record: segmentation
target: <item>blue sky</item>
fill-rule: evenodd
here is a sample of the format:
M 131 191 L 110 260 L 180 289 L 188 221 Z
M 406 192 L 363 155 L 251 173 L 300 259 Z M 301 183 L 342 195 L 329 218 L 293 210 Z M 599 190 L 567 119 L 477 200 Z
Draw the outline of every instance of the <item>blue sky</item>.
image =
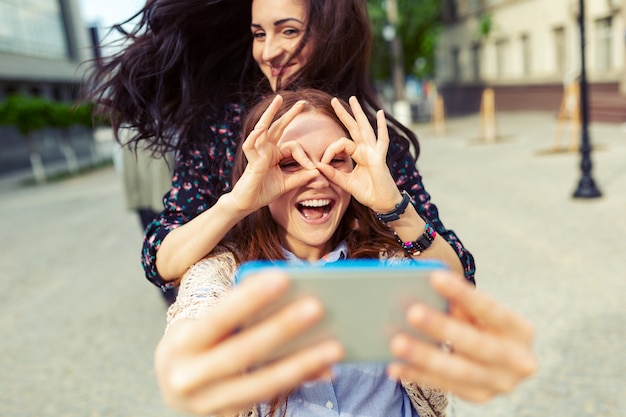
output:
M 79 0 L 85 22 L 89 25 L 96 24 L 101 27 L 107 27 L 115 23 L 121 22 L 131 16 L 141 8 L 145 0 Z
M 101 41 L 105 43 L 112 42 L 116 39 L 115 32 L 107 38 L 108 29 L 114 24 L 122 22 L 134 15 L 144 4 L 145 0 L 79 0 L 84 22 L 88 27 L 95 26 L 99 26 L 99 36 Z M 109 45 L 103 48 L 111 48 Z

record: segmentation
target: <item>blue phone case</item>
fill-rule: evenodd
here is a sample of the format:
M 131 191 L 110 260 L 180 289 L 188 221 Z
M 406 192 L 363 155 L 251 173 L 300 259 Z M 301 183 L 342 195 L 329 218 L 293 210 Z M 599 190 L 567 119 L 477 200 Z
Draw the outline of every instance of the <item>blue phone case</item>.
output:
M 420 339 L 436 343 L 409 326 L 405 318 L 407 308 L 413 303 L 419 302 L 441 311 L 447 311 L 447 303 L 429 284 L 428 277 L 431 270 L 447 268 L 442 262 L 429 260 L 404 262 L 361 259 L 339 261 L 322 265 L 306 265 L 283 262 L 254 261 L 241 265 L 235 277 L 235 282 L 240 283 L 256 272 L 272 269 L 282 269 L 292 278 L 291 285 L 283 298 L 260 313 L 247 325 L 251 325 L 272 314 L 287 303 L 300 297 L 314 296 L 320 299 L 325 309 L 324 319 L 315 326 L 275 352 L 267 361 L 270 361 L 314 343 L 330 338 L 335 338 L 344 346 L 345 352 L 344 362 L 386 362 L 393 359 L 389 347 L 390 338 L 400 331 Z
M 410 259 L 399 262 L 396 260 L 392 261 L 375 259 L 348 259 L 324 264 L 296 264 L 285 261 L 252 261 L 242 264 L 238 269 L 234 278 L 234 283 L 238 284 L 251 274 L 256 273 L 271 268 L 279 268 L 287 272 L 292 271 L 303 273 L 307 276 L 322 273 L 340 273 L 349 271 L 358 274 L 359 272 L 370 273 L 374 270 L 379 270 L 380 272 L 391 271 L 412 271 L 442 269 L 447 269 L 447 267 L 443 262 L 436 260 L 420 260 Z

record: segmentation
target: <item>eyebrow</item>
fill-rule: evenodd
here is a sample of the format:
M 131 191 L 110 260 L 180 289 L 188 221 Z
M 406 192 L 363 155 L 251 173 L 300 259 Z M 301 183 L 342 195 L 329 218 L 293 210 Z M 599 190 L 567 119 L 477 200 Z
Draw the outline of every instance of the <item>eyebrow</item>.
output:
M 275 21 L 272 26 L 279 26 L 288 22 L 293 21 L 297 22 L 301 24 L 305 23 L 296 18 L 285 18 Z M 258 28 L 263 27 L 259 24 L 255 23 L 251 23 L 251 27 Z

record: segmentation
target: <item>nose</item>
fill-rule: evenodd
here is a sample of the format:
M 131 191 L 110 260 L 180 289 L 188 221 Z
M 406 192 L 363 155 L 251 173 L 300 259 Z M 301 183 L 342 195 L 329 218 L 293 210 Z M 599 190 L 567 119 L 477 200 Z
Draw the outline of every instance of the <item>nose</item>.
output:
M 277 39 L 267 35 L 264 45 L 263 49 L 262 58 L 264 61 L 269 62 L 273 61 L 282 56 L 284 52 L 284 48 L 282 46 L 281 42 Z
M 327 178 L 320 173 L 317 173 L 319 174 L 312 179 L 311 179 L 307 185 L 308 188 L 315 189 L 323 189 L 329 187 L 330 184 Z

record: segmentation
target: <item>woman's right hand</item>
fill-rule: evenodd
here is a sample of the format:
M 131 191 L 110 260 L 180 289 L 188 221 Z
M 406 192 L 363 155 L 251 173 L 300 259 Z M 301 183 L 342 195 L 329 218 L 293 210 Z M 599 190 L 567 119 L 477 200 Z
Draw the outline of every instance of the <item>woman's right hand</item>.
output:
M 162 395 L 166 403 L 177 410 L 198 415 L 232 415 L 247 409 L 260 402 L 269 400 L 307 380 L 314 379 L 328 372 L 331 365 L 342 359 L 343 351 L 338 342 L 330 341 L 309 347 L 266 365 L 255 367 L 282 345 L 315 324 L 323 316 L 323 306 L 314 298 L 302 299 L 288 305 L 263 321 L 239 331 L 244 324 L 284 293 L 290 283 L 288 277 L 276 270 L 252 277 L 233 289 L 201 319 L 183 319 L 172 324 L 159 343 L 155 355 L 155 367 Z
M 278 142 L 287 126 L 303 110 L 304 101 L 298 102 L 274 123 L 271 122 L 282 103 L 282 97 L 277 95 L 273 100 L 244 142 L 242 148 L 248 162 L 244 172 L 229 194 L 229 198 L 231 206 L 244 212 L 249 213 L 267 205 L 285 193 L 308 182 L 319 174 L 315 166 L 300 146 L 295 142 L 288 145 L 278 146 Z M 287 158 L 291 158 L 301 166 L 305 168 L 292 175 L 285 176 L 281 169 L 280 162 Z

